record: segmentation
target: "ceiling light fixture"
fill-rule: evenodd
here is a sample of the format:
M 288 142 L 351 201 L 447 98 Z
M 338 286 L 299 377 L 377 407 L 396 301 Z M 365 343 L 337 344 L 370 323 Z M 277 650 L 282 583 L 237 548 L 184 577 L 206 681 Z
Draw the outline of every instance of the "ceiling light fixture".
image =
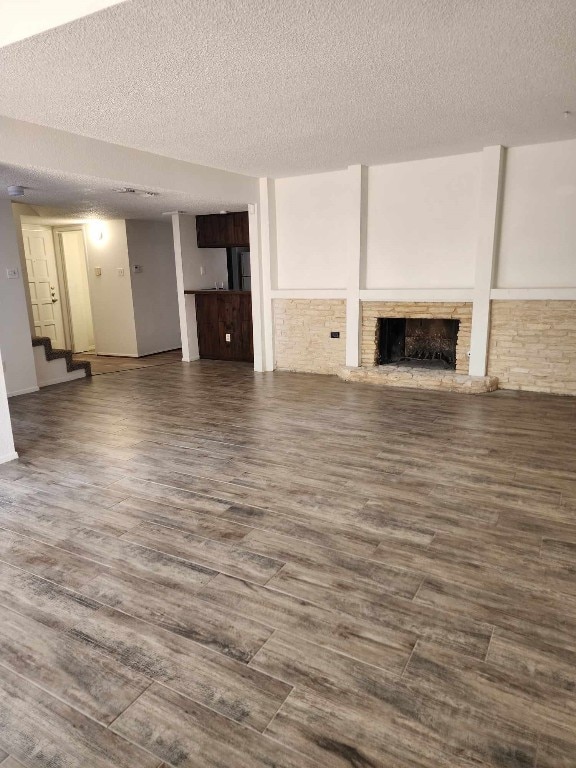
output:
M 18 185 L 11 185 L 7 187 L 8 195 L 11 197 L 21 197 L 25 195 L 25 187 Z

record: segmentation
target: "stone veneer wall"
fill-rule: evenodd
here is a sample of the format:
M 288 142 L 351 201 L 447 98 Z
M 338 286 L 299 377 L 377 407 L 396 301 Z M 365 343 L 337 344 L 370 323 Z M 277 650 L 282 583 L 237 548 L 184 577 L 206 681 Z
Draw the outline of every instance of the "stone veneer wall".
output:
M 500 388 L 576 395 L 576 301 L 542 300 L 524 301 L 491 301 L 490 337 L 488 357 L 488 373 L 499 378 Z
M 335 374 L 345 363 L 345 351 L 346 305 L 345 300 L 328 299 L 273 299 L 276 368 L 283 370 L 329 374 Z M 340 331 L 340 339 L 331 339 L 330 331 Z
M 377 318 L 384 317 L 432 318 L 456 319 L 460 321 L 456 352 L 457 356 L 456 365 L 456 372 L 468 375 L 469 366 L 468 353 L 470 346 L 472 315 L 472 303 L 456 303 L 438 302 L 434 303 L 412 302 L 362 302 L 361 361 L 361 366 L 372 366 L 376 364 L 377 344 Z

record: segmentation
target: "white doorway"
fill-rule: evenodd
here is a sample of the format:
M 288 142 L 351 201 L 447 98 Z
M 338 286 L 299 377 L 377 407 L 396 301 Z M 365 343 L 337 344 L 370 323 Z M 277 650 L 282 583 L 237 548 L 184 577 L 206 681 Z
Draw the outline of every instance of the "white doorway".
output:
M 68 327 L 69 345 L 74 353 L 95 352 L 94 330 L 89 289 L 84 232 L 82 228 L 66 228 L 54 228 L 55 241 L 57 246 L 58 258 L 65 295 L 65 321 Z
M 35 335 L 49 338 L 55 348 L 64 348 L 66 344 L 66 339 L 60 287 L 53 240 L 52 231 L 50 227 L 35 226 L 23 227 L 22 231 L 29 289 Z

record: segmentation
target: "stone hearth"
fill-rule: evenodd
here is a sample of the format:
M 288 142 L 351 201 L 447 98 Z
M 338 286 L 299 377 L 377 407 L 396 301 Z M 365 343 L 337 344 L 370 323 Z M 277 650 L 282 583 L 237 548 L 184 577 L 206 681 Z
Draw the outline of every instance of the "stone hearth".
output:
M 373 385 L 457 392 L 468 394 L 479 394 L 495 391 L 498 387 L 498 378 L 493 376 L 475 377 L 444 369 L 416 368 L 399 365 L 388 364 L 383 366 L 343 367 L 338 371 L 338 376 L 346 381 L 368 383 Z

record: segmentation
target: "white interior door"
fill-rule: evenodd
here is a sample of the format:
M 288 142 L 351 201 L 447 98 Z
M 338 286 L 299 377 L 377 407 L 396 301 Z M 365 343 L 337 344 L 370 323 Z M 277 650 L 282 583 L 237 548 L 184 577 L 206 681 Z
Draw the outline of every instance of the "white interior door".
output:
M 72 348 L 75 353 L 93 351 L 95 347 L 93 322 L 91 309 L 84 237 L 82 230 L 67 230 L 58 232 L 62 257 L 65 273 L 71 334 L 72 338 Z
M 31 228 L 23 228 L 23 238 L 28 280 L 35 332 L 36 335 L 50 338 L 55 348 L 65 348 L 65 342 L 64 325 L 54 247 L 51 229 Z

